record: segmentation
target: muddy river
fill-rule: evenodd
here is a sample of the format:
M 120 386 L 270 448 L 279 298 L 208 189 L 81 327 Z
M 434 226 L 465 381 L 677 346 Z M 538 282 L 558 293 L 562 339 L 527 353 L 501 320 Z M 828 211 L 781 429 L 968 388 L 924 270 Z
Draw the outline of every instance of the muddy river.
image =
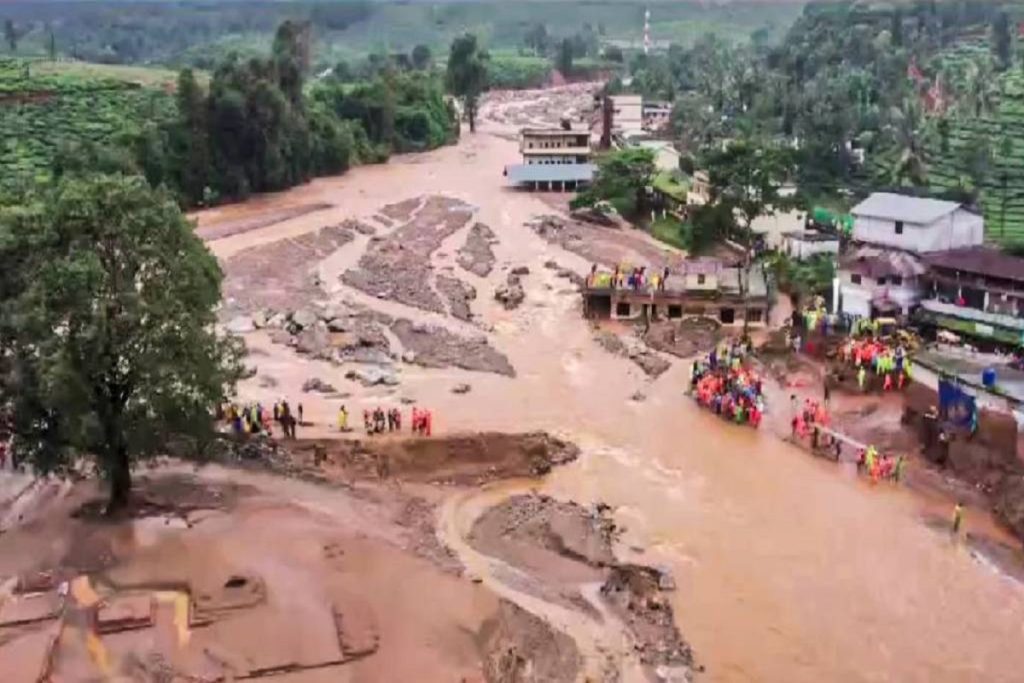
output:
M 515 378 L 456 370 L 404 369 L 399 393 L 434 409 L 436 430 L 548 430 L 579 443 L 585 453 L 576 463 L 556 471 L 539 486 L 545 493 L 582 502 L 602 501 L 616 508 L 616 520 L 626 528 L 621 554 L 672 569 L 679 588 L 671 595 L 681 630 L 712 681 L 1020 681 L 1024 665 L 1024 589 L 973 557 L 966 548 L 924 521 L 925 505 L 908 492 L 859 481 L 853 474 L 808 457 L 764 431 L 733 428 L 698 410 L 683 394 L 689 369 L 681 362 L 652 382 L 633 364 L 600 348 L 579 313 L 578 297 L 543 264 L 550 259 L 583 272 L 587 262 L 540 239 L 523 223 L 550 209 L 536 196 L 505 189 L 502 168 L 518 159 L 512 124 L 485 119 L 475 135 L 466 134 L 457 146 L 355 170 L 340 178 L 321 179 L 295 190 L 199 214 L 200 229 L 283 211 L 286 220 L 212 240 L 211 247 L 222 259 L 254 245 L 303 234 L 348 218 L 368 217 L 385 204 L 427 194 L 446 194 L 471 204 L 500 239 L 494 248 L 499 264 L 527 266 L 525 305 L 509 312 L 490 299 L 501 272 L 472 280 L 482 294 L 472 305 L 492 344 L 508 357 L 518 373 Z M 302 381 L 315 374 L 350 392 L 353 415 L 386 394 L 346 383 L 339 368 L 299 357 L 255 333 L 249 340 L 260 366 L 280 381 L 272 390 L 251 381 L 242 389 L 245 396 L 271 401 L 277 395 L 297 395 Z M 332 424 L 338 401 L 306 398 L 306 416 L 322 426 Z M 341 249 L 329 266 L 338 269 L 354 262 L 368 241 L 362 236 Z M 443 244 L 436 258 L 452 260 L 464 232 Z M 437 318 L 410 308 L 399 312 L 415 321 Z M 455 395 L 450 388 L 461 381 L 472 385 L 471 394 Z M 372 297 L 346 290 L 353 300 L 372 301 Z M 453 517 L 440 526 L 451 530 L 461 526 Z M 647 396 L 641 403 L 629 399 L 638 390 Z M 459 330 L 471 326 L 449 320 L 444 323 Z M 464 501 L 467 516 L 478 507 Z M 403 307 L 389 302 L 392 314 Z

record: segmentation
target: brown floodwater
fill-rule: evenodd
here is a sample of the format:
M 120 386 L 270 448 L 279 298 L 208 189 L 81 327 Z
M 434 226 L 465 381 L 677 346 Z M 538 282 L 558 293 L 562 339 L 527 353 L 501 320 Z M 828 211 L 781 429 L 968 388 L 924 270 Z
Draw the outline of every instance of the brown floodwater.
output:
M 1024 669 L 1024 588 L 973 556 L 966 547 L 925 522 L 926 503 L 908 491 L 865 483 L 850 471 L 810 457 L 768 433 L 729 426 L 697 408 L 683 393 L 689 370 L 681 361 L 655 381 L 648 380 L 635 365 L 600 348 L 579 313 L 578 297 L 542 263 L 550 258 L 583 271 L 588 263 L 542 241 L 522 223 L 551 209 L 536 197 L 503 188 L 502 166 L 517 161 L 517 145 L 505 136 L 511 127 L 484 121 L 480 131 L 452 147 L 368 167 L 250 203 L 197 215 L 203 226 L 295 205 L 328 202 L 332 208 L 210 243 L 219 256 L 354 217 L 369 216 L 385 203 L 438 192 L 469 201 L 502 241 L 495 248 L 500 264 L 529 266 L 524 307 L 510 313 L 491 301 L 490 292 L 505 276 L 500 267 L 486 279 L 458 273 L 481 291 L 473 311 L 490 326 L 487 335 L 519 371 L 515 379 L 455 370 L 403 369 L 399 393 L 363 389 L 343 379 L 344 369 L 298 357 L 256 334 L 249 341 L 262 352 L 253 361 L 281 383 L 269 390 L 252 380 L 243 385 L 243 397 L 265 400 L 297 395 L 307 377 L 320 376 L 353 396 L 345 401 L 353 412 L 406 395 L 434 409 L 436 430 L 550 430 L 577 441 L 585 451 L 581 460 L 552 474 L 540 487 L 551 494 L 584 502 L 601 500 L 613 506 L 624 531 L 623 550 L 627 557 L 670 567 L 679 586 L 672 598 L 680 626 L 711 681 L 844 681 L 901 682 L 1021 681 Z M 304 396 L 307 419 L 330 426 L 339 402 Z M 354 262 L 367 240 L 359 239 L 342 248 L 325 269 L 332 274 Z M 435 267 L 449 265 L 466 232 L 460 230 L 432 257 Z M 374 300 L 339 285 L 335 294 L 368 304 Z M 427 317 L 396 303 L 386 309 L 419 320 Z M 449 389 L 461 381 L 473 385 L 471 394 L 457 397 Z M 648 397 L 642 403 L 629 400 L 639 390 Z

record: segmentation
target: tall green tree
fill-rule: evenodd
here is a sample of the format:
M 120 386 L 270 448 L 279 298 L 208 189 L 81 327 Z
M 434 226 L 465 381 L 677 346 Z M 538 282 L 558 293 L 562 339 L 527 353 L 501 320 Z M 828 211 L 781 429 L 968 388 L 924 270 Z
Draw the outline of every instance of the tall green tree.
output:
M 709 177 L 712 202 L 723 204 L 732 208 L 741 219 L 742 239 L 749 246 L 752 241 L 752 224 L 759 216 L 771 214 L 785 203 L 780 195 L 779 190 L 791 173 L 791 161 L 787 151 L 758 145 L 749 141 L 735 141 L 721 150 L 715 150 L 704 156 L 703 162 Z
M 94 175 L 68 177 L 0 207 L 0 257 L 6 265 L 0 279 L 0 392 L 10 403 L 16 456 L 44 473 L 70 468 L 81 456 L 92 456 L 110 486 L 108 512 L 122 508 L 129 501 L 132 465 L 141 458 L 166 451 L 168 442 L 188 438 L 200 443 L 211 435 L 213 408 L 231 392 L 241 372 L 239 343 L 214 332 L 222 278 L 218 265 L 169 194 L 151 189 L 142 177 Z
M 456 38 L 451 45 L 447 69 L 447 87 L 452 94 L 461 99 L 465 116 L 469 123 L 471 132 L 475 132 L 476 118 L 479 100 L 487 85 L 489 56 L 487 52 L 479 46 L 475 35 L 467 33 Z
M 992 28 L 992 48 L 1000 70 L 1006 70 L 1012 64 L 1012 39 L 1009 16 L 1005 11 L 1001 11 L 994 17 Z
M 577 198 L 576 205 L 592 204 L 598 201 L 607 200 L 618 206 L 627 205 L 624 209 L 640 215 L 645 211 L 647 190 L 651 183 L 656 170 L 653 151 L 643 148 L 627 148 L 604 154 L 597 159 L 597 169 L 591 187 Z
M 425 70 L 431 65 L 432 59 L 432 54 L 430 48 L 422 43 L 414 47 L 411 54 L 412 63 L 414 68 L 418 70 Z
M 298 22 L 286 19 L 277 29 L 272 48 L 273 59 L 280 89 L 287 96 L 293 107 L 302 107 L 302 91 L 305 74 L 309 71 L 311 57 L 311 26 L 309 22 Z
M 573 70 L 574 50 L 573 40 L 567 36 L 560 42 L 556 63 L 556 69 L 565 76 L 571 75 Z
M 7 17 L 4 24 L 4 34 L 9 50 L 12 54 L 17 52 L 19 35 L 13 20 Z
M 535 23 L 527 32 L 524 37 L 524 44 L 528 47 L 538 56 L 543 56 L 547 52 L 549 40 L 549 36 L 546 26 L 542 23 Z
M 176 94 L 178 119 L 174 137 L 174 151 L 176 155 L 177 186 L 188 203 L 193 205 L 202 203 L 211 180 L 211 160 L 208 135 L 207 100 L 191 69 L 183 69 L 179 75 Z

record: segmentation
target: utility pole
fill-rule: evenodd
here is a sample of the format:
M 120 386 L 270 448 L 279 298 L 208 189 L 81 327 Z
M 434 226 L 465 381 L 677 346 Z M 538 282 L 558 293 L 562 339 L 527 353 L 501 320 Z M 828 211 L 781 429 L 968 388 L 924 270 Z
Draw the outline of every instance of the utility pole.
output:
M 644 19 L 644 25 L 643 48 L 645 56 L 649 55 L 651 46 L 650 29 L 650 12 L 649 8 L 645 8 Z

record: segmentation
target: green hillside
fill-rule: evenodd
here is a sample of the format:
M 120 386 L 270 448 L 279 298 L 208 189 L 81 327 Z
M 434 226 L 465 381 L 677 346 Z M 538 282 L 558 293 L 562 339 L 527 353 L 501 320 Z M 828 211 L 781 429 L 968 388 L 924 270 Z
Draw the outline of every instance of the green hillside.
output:
M 5 186 L 48 175 L 61 144 L 107 143 L 133 131 L 145 122 L 158 122 L 173 114 L 173 98 L 163 89 L 144 87 L 135 82 L 77 72 L 38 68 L 30 62 L 0 59 L 0 182 Z

